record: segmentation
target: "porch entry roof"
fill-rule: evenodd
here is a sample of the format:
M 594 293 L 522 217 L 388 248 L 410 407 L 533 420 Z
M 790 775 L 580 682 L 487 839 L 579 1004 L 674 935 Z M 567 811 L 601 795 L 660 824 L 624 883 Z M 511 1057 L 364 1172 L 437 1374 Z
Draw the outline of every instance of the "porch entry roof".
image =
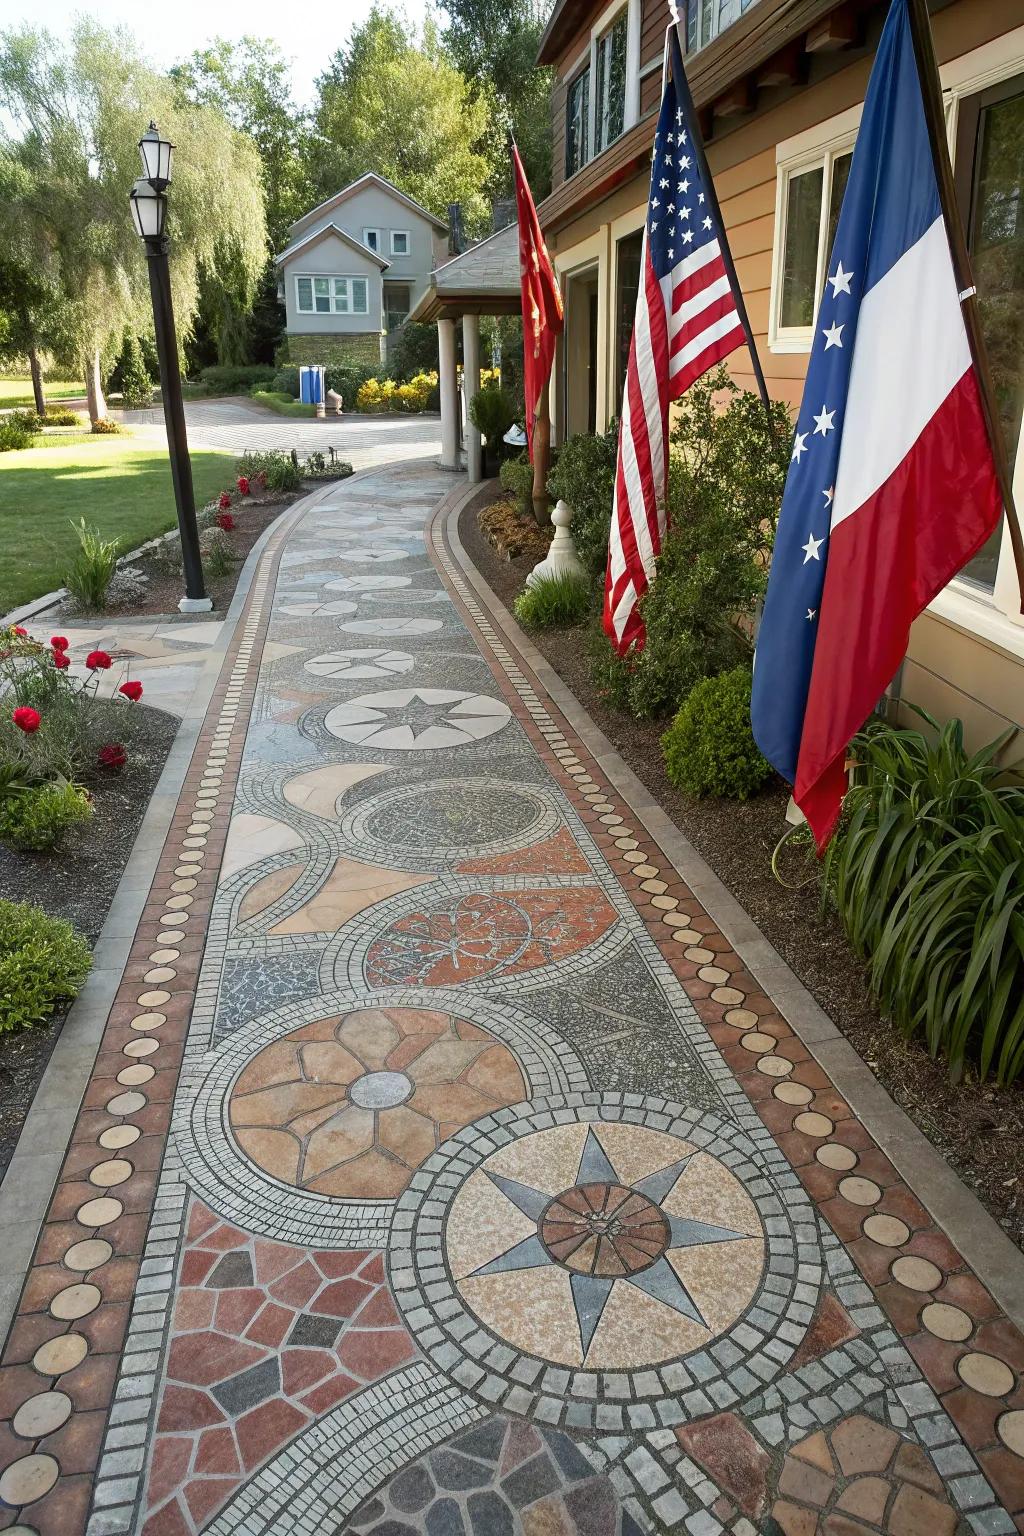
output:
M 413 322 L 428 323 L 443 318 L 458 318 L 464 314 L 493 315 L 519 313 L 521 302 L 517 225 L 513 223 L 478 243 L 433 271 L 427 287 L 409 317 Z

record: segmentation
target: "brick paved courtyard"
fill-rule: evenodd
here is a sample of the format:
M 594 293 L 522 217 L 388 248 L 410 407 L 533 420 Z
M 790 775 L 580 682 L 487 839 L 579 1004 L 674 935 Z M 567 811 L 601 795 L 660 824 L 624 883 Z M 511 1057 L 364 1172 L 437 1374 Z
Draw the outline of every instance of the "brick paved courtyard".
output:
M 787 1536 L 998 1536 L 1024 1530 L 1024 1339 L 928 1209 L 928 1190 L 911 1190 L 773 1000 L 759 985 L 479 599 L 445 534 L 455 480 L 422 462 L 398 465 L 378 441 L 375 469 L 319 493 L 278 526 L 263 552 L 222 668 L 0 1365 L 0 1528 L 26 1536 L 327 1536 L 635 1536 L 642 1532 L 753 1536 L 773 1519 Z

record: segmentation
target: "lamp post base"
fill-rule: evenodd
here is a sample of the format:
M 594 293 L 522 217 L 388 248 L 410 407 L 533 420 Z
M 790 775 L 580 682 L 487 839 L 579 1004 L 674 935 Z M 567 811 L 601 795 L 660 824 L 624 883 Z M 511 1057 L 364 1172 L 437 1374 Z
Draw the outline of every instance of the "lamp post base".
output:
M 182 597 L 179 601 L 178 608 L 180 613 L 195 613 L 212 611 L 213 605 L 212 597 L 206 596 L 201 598 Z

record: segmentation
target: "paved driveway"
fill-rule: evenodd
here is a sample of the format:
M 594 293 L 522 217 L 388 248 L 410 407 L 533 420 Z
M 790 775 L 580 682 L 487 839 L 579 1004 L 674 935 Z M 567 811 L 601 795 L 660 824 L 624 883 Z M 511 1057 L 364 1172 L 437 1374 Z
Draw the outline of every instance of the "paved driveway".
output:
M 185 410 L 190 448 L 223 448 L 240 453 L 246 450 L 296 449 L 300 455 L 332 447 L 359 470 L 377 464 L 438 457 L 441 451 L 440 418 L 436 416 L 380 417 L 352 414 L 321 421 L 279 417 L 240 398 L 186 403 Z M 164 441 L 163 417 L 160 408 L 127 414 L 124 418 L 141 436 Z

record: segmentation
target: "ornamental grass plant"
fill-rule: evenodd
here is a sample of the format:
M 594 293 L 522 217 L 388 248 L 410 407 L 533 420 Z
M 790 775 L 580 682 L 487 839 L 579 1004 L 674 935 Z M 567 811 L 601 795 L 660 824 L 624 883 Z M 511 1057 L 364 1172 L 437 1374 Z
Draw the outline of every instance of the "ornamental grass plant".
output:
M 854 740 L 855 780 L 846 798 L 841 826 L 825 855 L 823 901 L 834 902 L 854 950 L 868 961 L 871 988 L 904 1036 L 921 1036 L 933 1057 L 945 1057 L 953 1080 L 960 1080 L 971 1066 L 1005 1086 L 1024 1073 L 1024 789 L 999 762 L 1014 733 L 1012 728 L 971 756 L 964 747 L 962 722 L 953 719 L 944 726 L 919 709 L 929 733 L 874 724 Z
M 79 608 L 87 612 L 102 611 L 106 605 L 108 590 L 117 565 L 119 541 L 104 538 L 97 529 L 88 527 L 83 516 L 77 524 L 72 523 L 79 541 L 79 552 L 64 577 L 65 586 Z
M 539 578 L 535 584 L 526 588 L 514 601 L 515 617 L 528 629 L 557 628 L 568 628 L 584 623 L 591 605 L 591 585 L 585 575 L 567 573 Z

